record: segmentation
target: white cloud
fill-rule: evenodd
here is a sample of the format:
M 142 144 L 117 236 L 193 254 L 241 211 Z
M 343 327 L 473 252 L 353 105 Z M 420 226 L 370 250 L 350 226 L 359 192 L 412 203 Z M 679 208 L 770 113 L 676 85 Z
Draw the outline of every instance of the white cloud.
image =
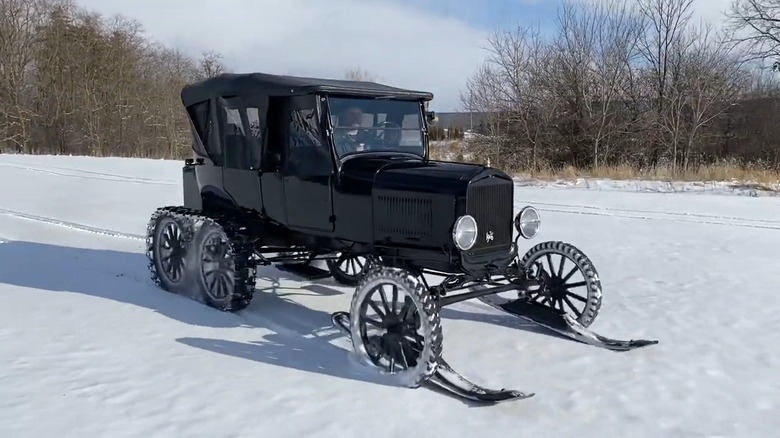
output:
M 432 108 L 438 111 L 450 111 L 461 108 L 459 97 L 467 79 L 479 66 L 486 53 L 484 49 L 489 31 L 478 29 L 463 21 L 438 16 L 434 12 L 382 0 L 77 0 L 78 4 L 108 16 L 118 14 L 139 21 L 151 38 L 180 48 L 195 56 L 210 49 L 222 53 L 231 68 L 240 72 L 256 71 L 307 76 L 342 77 L 348 69 L 360 68 L 375 74 L 380 82 L 433 92 L 435 96 Z M 731 0 L 694 0 L 694 16 L 721 24 L 723 12 Z M 542 24 L 554 25 L 556 16 L 550 15 Z M 518 0 L 518 4 L 535 4 L 540 0 Z M 518 7 L 517 22 L 522 20 L 522 7 Z
M 439 17 L 429 12 L 373 0 L 332 0 L 324 1 L 302 0 L 132 0 L 79 0 L 78 4 L 107 16 L 119 14 L 142 23 L 148 37 L 175 46 L 195 55 L 210 49 L 222 53 L 230 67 L 239 72 L 256 71 L 307 76 L 342 77 L 348 69 L 359 68 L 373 72 L 380 81 L 392 85 L 430 91 L 436 94 L 432 108 L 439 111 L 450 111 L 460 107 L 459 95 L 467 78 L 479 65 L 485 54 L 484 50 L 486 33 L 458 20 Z
M 693 11 L 693 17 L 696 21 L 700 19 L 707 21 L 716 26 L 720 26 L 724 23 L 725 19 L 724 13 L 727 12 L 731 3 L 731 0 L 694 0 L 692 5 Z

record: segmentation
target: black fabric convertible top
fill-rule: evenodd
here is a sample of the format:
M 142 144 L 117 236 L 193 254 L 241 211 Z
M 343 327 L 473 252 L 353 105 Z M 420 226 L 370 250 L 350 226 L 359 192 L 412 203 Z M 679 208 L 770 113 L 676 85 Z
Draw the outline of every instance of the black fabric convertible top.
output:
M 187 107 L 202 101 L 221 96 L 242 95 L 288 96 L 320 92 L 335 94 L 345 94 L 359 96 L 383 96 L 404 99 L 418 99 L 433 100 L 433 93 L 398 88 L 372 82 L 312 78 L 276 75 L 261 73 L 244 73 L 240 74 L 226 73 L 183 87 L 181 94 L 182 102 Z

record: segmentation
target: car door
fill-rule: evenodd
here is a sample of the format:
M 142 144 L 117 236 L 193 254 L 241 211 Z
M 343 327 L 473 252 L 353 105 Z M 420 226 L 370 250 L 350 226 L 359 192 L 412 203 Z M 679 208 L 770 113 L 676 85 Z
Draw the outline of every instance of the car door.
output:
M 260 147 L 257 134 L 253 132 L 254 124 L 258 118 L 257 108 L 247 107 L 243 104 L 242 100 L 236 97 L 220 98 L 220 105 L 221 111 L 219 115 L 225 163 L 223 173 L 223 184 L 227 192 L 239 206 L 260 213 L 263 205 L 261 182 L 258 175 L 260 156 Z
M 289 99 L 285 105 L 286 125 L 285 157 L 282 171 L 284 184 L 288 225 L 295 228 L 332 232 L 334 228 L 332 201 L 332 180 L 334 173 L 334 166 L 332 156 L 322 133 L 321 114 L 316 95 L 300 96 Z

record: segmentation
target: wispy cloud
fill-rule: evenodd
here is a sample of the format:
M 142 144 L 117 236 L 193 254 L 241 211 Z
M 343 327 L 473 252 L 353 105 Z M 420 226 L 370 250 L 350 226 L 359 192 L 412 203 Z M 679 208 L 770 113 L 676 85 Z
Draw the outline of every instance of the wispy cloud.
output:
M 432 91 L 435 95 L 433 108 L 439 111 L 450 111 L 460 108 L 459 96 L 469 75 L 477 69 L 485 55 L 486 38 L 494 28 L 512 28 L 518 24 L 537 23 L 548 29 L 554 26 L 556 9 L 561 0 L 478 0 L 470 1 L 430 0 L 423 2 L 412 0 L 78 0 L 79 4 L 107 15 L 121 14 L 142 23 L 149 37 L 176 46 L 194 55 L 210 49 L 222 53 L 230 67 L 239 72 L 256 71 L 285 74 L 341 77 L 348 69 L 359 68 L 373 72 L 383 83 Z M 696 17 L 719 21 L 730 0 L 695 0 Z
M 440 111 L 452 110 L 459 106 L 459 96 L 468 75 L 479 65 L 485 54 L 483 50 L 487 31 L 474 28 L 462 20 L 440 16 L 432 12 L 401 4 L 371 0 L 334 0 L 322 1 L 300 0 L 164 0 L 80 0 L 79 4 L 107 15 L 120 14 L 142 23 L 148 35 L 156 40 L 179 47 L 195 55 L 206 50 L 214 50 L 224 54 L 226 62 L 236 71 L 259 71 L 271 73 L 341 77 L 348 69 L 359 68 L 370 71 L 388 84 L 432 91 L 435 95 L 434 108 Z

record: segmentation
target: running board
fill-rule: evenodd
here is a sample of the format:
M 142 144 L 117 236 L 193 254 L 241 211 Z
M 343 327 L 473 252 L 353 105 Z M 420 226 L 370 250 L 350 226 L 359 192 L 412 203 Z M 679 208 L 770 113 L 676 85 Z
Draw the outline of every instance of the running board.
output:
M 457 372 L 442 358 L 439 362 L 435 373 L 424 383 L 445 391 L 460 398 L 482 403 L 497 403 L 506 401 L 526 399 L 532 397 L 535 393 L 527 393 L 522 391 L 502 389 L 498 390 L 488 388 L 475 384 Z M 330 318 L 333 324 L 351 340 L 350 325 L 350 317 L 349 312 L 334 312 Z
M 588 329 L 564 312 L 539 303 L 522 299 L 510 300 L 494 296 L 485 296 L 478 299 L 483 302 L 498 310 L 505 312 L 526 320 L 583 343 L 613 351 L 628 351 L 645 346 L 657 344 L 658 340 L 620 340 L 604 337 Z

